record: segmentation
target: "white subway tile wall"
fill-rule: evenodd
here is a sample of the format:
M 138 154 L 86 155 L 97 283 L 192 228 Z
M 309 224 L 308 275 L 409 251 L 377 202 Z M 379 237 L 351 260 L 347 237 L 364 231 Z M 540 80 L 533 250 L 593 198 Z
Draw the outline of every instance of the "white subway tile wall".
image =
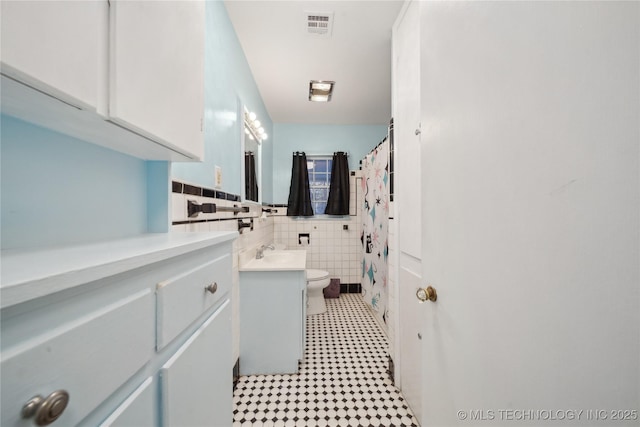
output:
M 321 269 L 329 272 L 331 278 L 338 278 L 342 284 L 353 284 L 360 283 L 361 275 L 362 245 L 361 241 L 362 225 L 361 213 L 362 209 L 361 192 L 357 190 L 360 183 L 360 171 L 356 171 L 355 176 L 350 176 L 350 212 L 355 212 L 356 216 L 348 216 L 337 218 L 313 218 L 305 219 L 286 216 L 286 208 L 278 208 L 278 212 L 274 217 L 274 242 L 285 244 L 288 249 L 307 249 L 307 268 Z M 309 245 L 300 244 L 299 234 L 309 234 Z

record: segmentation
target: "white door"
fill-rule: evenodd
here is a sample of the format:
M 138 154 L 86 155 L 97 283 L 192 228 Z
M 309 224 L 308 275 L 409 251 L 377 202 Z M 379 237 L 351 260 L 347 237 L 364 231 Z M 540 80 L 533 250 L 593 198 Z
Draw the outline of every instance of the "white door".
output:
M 421 243 L 419 238 L 421 226 L 420 221 L 420 138 L 419 129 L 420 125 L 419 20 L 419 2 L 413 1 L 406 4 L 400 13 L 393 30 L 394 131 L 395 165 L 394 172 L 397 180 L 395 185 L 398 244 L 398 259 L 397 294 L 398 324 L 397 333 L 399 350 L 396 354 L 396 361 L 399 374 L 398 384 L 417 418 L 421 418 L 422 383 L 421 350 L 421 337 L 424 324 L 421 318 L 423 314 L 415 297 L 416 290 L 421 284 Z
M 640 397 L 639 222 L 640 12 L 640 4 L 599 2 L 464 2 L 424 2 L 421 15 L 422 133 L 423 283 L 436 287 L 438 301 L 421 304 L 426 316 L 423 337 L 423 426 L 481 425 L 563 425 L 578 422 L 583 425 L 637 425 Z

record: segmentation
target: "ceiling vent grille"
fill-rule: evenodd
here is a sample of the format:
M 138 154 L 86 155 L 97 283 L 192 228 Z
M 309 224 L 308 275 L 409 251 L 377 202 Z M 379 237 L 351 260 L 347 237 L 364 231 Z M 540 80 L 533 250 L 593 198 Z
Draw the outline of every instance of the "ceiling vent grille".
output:
M 322 36 L 330 36 L 332 31 L 333 17 L 333 13 L 306 12 L 306 23 L 307 33 Z

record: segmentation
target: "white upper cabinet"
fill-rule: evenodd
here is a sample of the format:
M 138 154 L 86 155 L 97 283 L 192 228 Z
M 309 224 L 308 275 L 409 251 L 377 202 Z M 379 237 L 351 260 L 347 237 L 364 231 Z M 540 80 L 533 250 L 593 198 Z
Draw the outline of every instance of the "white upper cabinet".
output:
M 99 30 L 106 24 L 107 2 L 19 1 L 1 1 L 0 8 L 2 33 L 0 54 L 3 74 L 77 107 L 95 110 L 98 102 L 98 92 L 101 63 L 100 55 L 102 43 L 106 36 Z
M 204 102 L 204 3 L 191 1 L 152 2 L 119 0 L 111 2 L 110 25 L 110 66 L 109 115 L 111 120 L 152 139 L 161 141 L 167 145 L 193 154 L 198 157 L 203 157 L 203 143 L 202 122 Z
M 2 113 L 143 159 L 180 161 L 201 160 L 205 151 L 202 124 L 204 104 L 204 46 L 205 6 L 203 1 L 154 1 L 105 0 L 95 1 L 1 1 L 1 33 Z

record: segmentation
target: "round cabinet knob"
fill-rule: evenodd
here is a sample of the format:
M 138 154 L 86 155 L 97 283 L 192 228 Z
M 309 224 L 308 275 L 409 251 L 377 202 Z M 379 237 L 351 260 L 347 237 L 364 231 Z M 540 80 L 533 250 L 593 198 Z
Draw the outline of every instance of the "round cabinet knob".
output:
M 213 283 L 205 287 L 205 290 L 213 294 L 217 291 L 218 286 L 216 282 Z
M 23 407 L 21 412 L 22 418 L 26 419 L 34 417 L 34 423 L 39 426 L 45 426 L 50 424 L 57 420 L 62 414 L 67 406 L 69 399 L 69 395 L 67 391 L 63 390 L 58 390 L 51 393 L 48 397 L 44 398 L 41 396 L 35 396 L 28 401 Z
M 415 134 L 416 136 L 421 134 L 421 130 L 420 129 L 416 129 L 415 132 Z
M 424 302 L 428 300 L 434 302 L 437 300 L 437 295 L 436 290 L 431 286 L 426 287 L 428 288 L 419 288 L 416 292 L 416 296 L 419 300 L 420 302 Z

